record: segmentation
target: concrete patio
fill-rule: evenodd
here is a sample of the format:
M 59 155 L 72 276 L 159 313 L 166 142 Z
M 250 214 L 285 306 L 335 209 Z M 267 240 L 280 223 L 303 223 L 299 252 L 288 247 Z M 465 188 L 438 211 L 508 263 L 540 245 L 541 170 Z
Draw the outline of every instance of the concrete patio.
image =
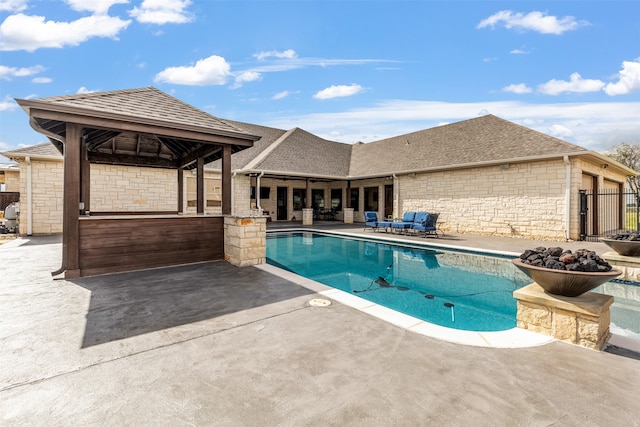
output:
M 312 289 L 298 285 L 254 267 L 238 268 L 222 261 L 65 281 L 52 279 L 50 273 L 60 266 L 61 242 L 59 235 L 20 239 L 0 247 L 0 424 L 13 426 L 32 425 L 168 426 L 195 425 L 261 426 L 336 425 L 377 426 L 399 425 L 620 426 L 640 425 L 640 359 L 634 351 L 598 352 L 559 342 L 529 348 L 501 349 L 464 346 L 419 335 L 336 302 L 326 307 L 311 307 L 308 302 L 319 295 Z M 606 250 L 601 243 L 565 242 L 534 242 L 529 240 L 461 235 L 448 235 L 430 243 L 513 252 L 540 245 Z M 361 233 L 360 226 L 339 226 L 342 231 Z

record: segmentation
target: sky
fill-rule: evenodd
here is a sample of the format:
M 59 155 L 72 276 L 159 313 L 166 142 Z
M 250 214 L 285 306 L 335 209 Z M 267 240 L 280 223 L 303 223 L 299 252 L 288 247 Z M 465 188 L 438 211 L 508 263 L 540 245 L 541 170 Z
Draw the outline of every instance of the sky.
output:
M 155 0 L 0 0 L 0 152 L 46 142 L 47 138 L 30 128 L 27 115 L 14 100 L 153 86 L 219 118 L 287 129 L 298 127 L 330 140 L 348 143 L 367 142 L 491 114 L 598 152 L 605 152 L 622 142 L 640 143 L 640 0 L 491 1 L 313 0 L 269 1 Z

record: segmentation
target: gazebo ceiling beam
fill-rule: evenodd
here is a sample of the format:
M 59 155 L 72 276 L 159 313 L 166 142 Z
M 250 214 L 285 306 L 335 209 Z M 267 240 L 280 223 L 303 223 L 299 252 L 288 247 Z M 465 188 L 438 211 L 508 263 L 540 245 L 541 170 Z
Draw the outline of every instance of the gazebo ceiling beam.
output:
M 217 152 L 221 150 L 221 146 L 208 144 L 205 144 L 190 153 L 185 155 L 179 161 L 181 169 L 189 166 L 198 160 L 198 158 L 204 158 L 212 155 Z
M 98 152 L 89 152 L 88 156 L 90 163 L 95 163 L 130 166 L 151 167 L 170 169 L 176 169 L 180 166 L 177 161 L 156 157 L 148 157 L 125 154 L 110 154 Z
M 38 109 L 32 107 L 30 110 L 30 116 L 38 119 L 53 120 L 78 124 L 84 127 L 95 128 L 102 128 L 108 130 L 113 130 L 144 133 L 190 140 L 197 142 L 205 142 L 226 144 L 233 144 L 241 146 L 251 147 L 254 142 L 250 139 L 235 138 L 227 136 L 208 133 L 195 130 L 175 128 L 158 124 L 145 124 L 105 118 L 87 116 L 75 114 Z

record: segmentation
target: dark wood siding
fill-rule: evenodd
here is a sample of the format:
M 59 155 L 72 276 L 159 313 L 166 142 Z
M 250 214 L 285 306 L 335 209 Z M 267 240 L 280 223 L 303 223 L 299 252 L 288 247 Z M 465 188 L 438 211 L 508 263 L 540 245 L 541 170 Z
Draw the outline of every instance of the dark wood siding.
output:
M 173 217 L 171 218 L 92 218 L 79 220 L 80 244 L 79 264 L 81 276 L 87 276 L 206 261 L 224 259 L 224 217 Z
M 6 207 L 10 204 L 14 202 L 20 201 L 20 193 L 18 192 L 0 192 L 0 211 L 4 211 Z

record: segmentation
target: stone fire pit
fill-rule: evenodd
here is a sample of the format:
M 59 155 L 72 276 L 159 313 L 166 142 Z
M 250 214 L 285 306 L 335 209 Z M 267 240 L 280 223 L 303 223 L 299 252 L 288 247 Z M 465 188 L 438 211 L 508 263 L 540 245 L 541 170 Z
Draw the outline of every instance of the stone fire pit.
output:
M 622 271 L 612 268 L 610 264 L 598 256 L 595 252 L 583 249 L 572 252 L 558 247 L 550 248 L 539 247 L 532 250 L 527 250 L 521 254 L 519 258 L 511 262 L 547 292 L 551 294 L 570 297 L 577 297 L 620 275 Z
M 640 256 L 640 234 L 636 232 L 629 232 L 625 233 L 619 233 L 606 238 L 601 238 L 600 240 L 620 255 L 635 257 Z

